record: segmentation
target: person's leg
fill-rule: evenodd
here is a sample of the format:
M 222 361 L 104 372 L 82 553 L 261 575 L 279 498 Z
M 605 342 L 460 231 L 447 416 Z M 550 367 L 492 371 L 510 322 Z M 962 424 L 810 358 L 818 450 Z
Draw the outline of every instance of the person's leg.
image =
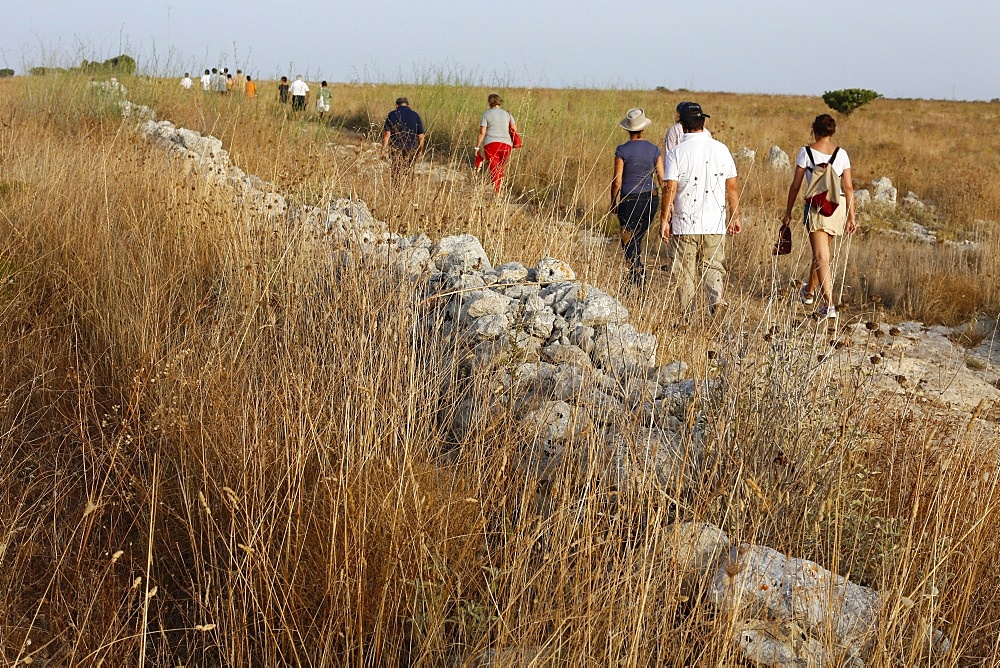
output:
M 618 205 L 617 212 L 620 225 L 620 237 L 622 248 L 629 265 L 630 273 L 634 274 L 641 261 L 641 257 L 637 249 L 636 239 L 637 235 L 637 227 L 639 223 L 639 202 L 634 198 L 622 198 Z
M 510 146 L 501 142 L 492 142 L 484 147 L 484 151 L 486 155 L 489 166 L 491 178 L 496 192 L 499 192 L 506 162 L 509 158 L 511 150 Z
M 826 305 L 833 305 L 833 281 L 830 262 L 831 258 L 830 247 L 830 235 L 823 231 L 814 231 L 809 235 L 812 252 L 812 270 L 810 278 L 810 286 L 813 292 L 817 286 L 826 300 Z
M 636 224 L 632 242 L 633 246 L 632 272 L 634 280 L 643 280 L 645 271 L 644 240 L 655 215 L 658 211 L 659 201 L 658 195 L 639 197 L 636 213 Z
M 707 294 L 709 307 L 712 312 L 722 303 L 724 303 L 723 292 L 725 273 L 724 265 L 725 255 L 725 235 L 702 235 L 701 261 L 702 265 L 702 274 Z
M 692 309 L 695 295 L 695 272 L 698 250 L 698 243 L 696 235 L 673 235 L 670 240 L 673 247 L 673 260 L 670 270 L 670 274 L 672 281 L 676 282 L 680 304 L 684 311 L 688 312 Z

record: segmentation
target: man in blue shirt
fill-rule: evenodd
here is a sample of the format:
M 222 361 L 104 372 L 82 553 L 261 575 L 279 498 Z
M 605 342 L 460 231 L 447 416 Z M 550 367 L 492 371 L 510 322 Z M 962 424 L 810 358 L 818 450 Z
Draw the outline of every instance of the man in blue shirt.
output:
M 396 109 L 389 113 L 383 126 L 382 149 L 383 158 L 390 159 L 395 173 L 406 167 L 411 167 L 414 161 L 422 157 L 425 139 L 425 130 L 420 116 L 409 107 L 409 103 L 407 97 L 401 97 L 396 100 Z

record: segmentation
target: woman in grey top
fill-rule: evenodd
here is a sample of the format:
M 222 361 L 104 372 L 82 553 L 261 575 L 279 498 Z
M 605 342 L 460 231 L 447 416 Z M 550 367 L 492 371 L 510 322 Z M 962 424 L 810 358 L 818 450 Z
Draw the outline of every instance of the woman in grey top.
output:
M 502 108 L 502 99 L 497 93 L 491 93 L 488 97 L 489 109 L 482 114 L 476 148 L 477 166 L 482 163 L 483 157 L 479 154 L 482 150 L 489 167 L 495 190 L 499 192 L 505 166 L 510 156 L 513 146 L 511 131 L 516 131 L 516 124 L 511 114 Z

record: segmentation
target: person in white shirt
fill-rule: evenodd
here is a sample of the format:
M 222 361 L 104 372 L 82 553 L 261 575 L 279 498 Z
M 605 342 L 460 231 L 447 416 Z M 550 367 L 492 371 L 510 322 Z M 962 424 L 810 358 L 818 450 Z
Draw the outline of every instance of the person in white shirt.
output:
M 830 246 L 832 238 L 846 233 L 853 234 L 856 230 L 855 207 L 851 165 L 847 152 L 832 141 L 832 137 L 836 130 L 836 120 L 828 114 L 821 114 L 814 119 L 812 131 L 815 142 L 807 147 L 802 147 L 797 155 L 795 172 L 789 189 L 785 212 L 781 223 L 784 228 L 790 224 L 792 211 L 804 178 L 808 186 L 812 180 L 813 172 L 817 167 L 828 164 L 840 178 L 841 194 L 837 210 L 830 216 L 810 215 L 810 205 L 806 203 L 803 221 L 809 235 L 812 257 L 809 279 L 800 289 L 800 299 L 803 304 L 810 305 L 814 303 L 816 288 L 820 289 L 826 305 L 819 309 L 818 315 L 823 318 L 836 319 L 838 315 L 833 299 L 833 281 Z
M 193 87 L 193 82 L 191 78 L 189 73 L 185 73 L 185 74 L 181 81 L 181 85 L 184 90 L 189 90 Z
M 306 109 L 308 95 L 310 90 L 307 84 L 303 80 L 302 75 L 297 75 L 296 80 L 290 84 L 289 90 L 291 97 L 291 107 L 293 114 L 298 115 Z
M 726 234 L 736 234 L 741 231 L 737 174 L 734 160 L 728 148 L 708 135 L 704 130 L 705 119 L 709 117 L 697 103 L 689 103 L 679 114 L 684 133 L 682 142 L 670 151 L 665 162 L 665 195 L 669 203 L 661 212 L 661 239 L 672 244 L 673 258 L 670 277 L 678 282 L 678 291 L 682 306 L 688 313 L 693 308 L 696 296 L 696 284 L 705 285 L 710 313 L 714 314 L 727 305 L 723 298 L 725 243 Z
M 211 84 L 212 80 L 210 72 L 207 68 L 200 80 L 203 91 L 209 91 L 211 88 Z

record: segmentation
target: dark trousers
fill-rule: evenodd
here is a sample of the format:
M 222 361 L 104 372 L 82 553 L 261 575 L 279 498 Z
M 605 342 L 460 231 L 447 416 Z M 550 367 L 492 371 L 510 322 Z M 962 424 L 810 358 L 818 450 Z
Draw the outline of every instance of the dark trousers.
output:
M 642 275 L 644 267 L 642 255 L 643 243 L 644 238 L 659 208 L 659 199 L 655 191 L 629 195 L 620 200 L 617 207 L 617 213 L 621 228 L 621 243 L 625 255 L 630 264 L 632 275 Z

